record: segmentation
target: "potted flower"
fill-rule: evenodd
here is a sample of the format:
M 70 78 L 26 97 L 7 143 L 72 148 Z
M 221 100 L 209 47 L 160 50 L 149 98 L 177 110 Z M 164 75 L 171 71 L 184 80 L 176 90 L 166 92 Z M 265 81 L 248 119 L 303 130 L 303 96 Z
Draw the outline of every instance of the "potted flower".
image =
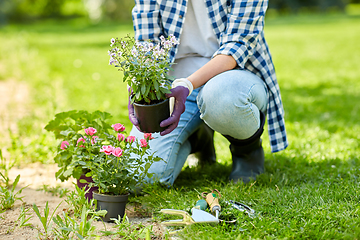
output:
M 124 215 L 125 207 L 129 192 L 136 189 L 145 177 L 151 177 L 148 171 L 152 163 L 161 159 L 148 152 L 149 146 L 148 142 L 153 138 L 151 133 L 145 133 L 143 139 L 137 139 L 133 136 L 126 136 L 124 125 L 117 123 L 110 125 L 107 120 L 111 118 L 110 114 L 105 112 L 97 111 L 90 113 L 86 111 L 75 111 L 63 112 L 55 115 L 55 118 L 46 125 L 45 129 L 55 133 L 55 137 L 61 140 L 59 144 L 57 153 L 55 157 L 55 161 L 58 165 L 59 169 L 56 173 L 56 177 L 62 181 L 68 180 L 71 176 L 77 179 L 77 185 L 82 188 L 84 186 L 89 190 L 86 196 L 90 200 L 93 196 L 97 201 L 97 208 L 109 211 L 103 218 L 107 222 L 112 218 L 116 218 Z M 117 201 L 123 202 L 120 205 Z
M 140 129 L 144 132 L 158 132 L 166 129 L 159 126 L 160 122 L 170 116 L 169 107 L 169 101 L 165 94 L 170 93 L 171 82 L 174 78 L 166 74 L 171 68 L 169 53 L 172 48 L 180 42 L 172 35 L 167 38 L 161 36 L 160 41 L 156 44 L 150 41 L 144 41 L 140 42 L 129 36 L 120 39 L 116 38 L 111 38 L 111 48 L 108 52 L 110 56 L 109 64 L 119 68 L 123 73 L 123 81 L 126 82 L 130 90 L 130 101 L 134 105 L 135 113 L 140 125 Z M 156 111 L 154 108 L 160 108 Z
M 148 150 L 149 146 L 148 142 L 153 138 L 151 133 L 145 133 L 143 139 L 137 139 L 133 136 L 126 136 L 124 133 L 125 128 L 120 124 L 113 125 L 115 134 L 107 134 L 107 138 L 103 140 L 99 139 L 102 145 L 98 155 L 94 160 L 91 170 L 85 175 L 92 178 L 92 182 L 88 183 L 91 187 L 98 187 L 98 191 L 92 193 L 97 202 L 97 210 L 107 210 L 107 214 L 101 219 L 104 221 L 112 221 L 113 218 L 118 220 L 118 216 L 123 217 L 125 212 L 125 208 L 130 191 L 136 191 L 144 181 L 145 177 L 150 177 L 153 175 L 147 172 L 153 162 L 161 160 L 159 157 L 154 156 L 154 153 L 150 154 Z
M 45 127 L 45 129 L 55 134 L 55 138 L 60 140 L 54 160 L 58 164 L 59 170 L 55 173 L 56 178 L 65 181 L 72 177 L 77 179 L 77 185 L 82 188 L 87 186 L 85 184 L 80 182 L 80 179 L 85 179 L 90 182 L 92 180 L 84 175 L 90 171 L 95 157 L 99 154 L 99 149 L 102 147 L 98 144 L 94 144 L 99 138 L 104 139 L 111 129 L 111 125 L 107 123 L 107 120 L 111 118 L 111 114 L 105 112 L 97 111 L 90 113 L 86 111 L 80 111 L 74 110 L 56 114 L 54 119 L 49 122 Z M 97 189 L 91 188 L 86 195 L 87 199 L 92 199 L 92 191 Z

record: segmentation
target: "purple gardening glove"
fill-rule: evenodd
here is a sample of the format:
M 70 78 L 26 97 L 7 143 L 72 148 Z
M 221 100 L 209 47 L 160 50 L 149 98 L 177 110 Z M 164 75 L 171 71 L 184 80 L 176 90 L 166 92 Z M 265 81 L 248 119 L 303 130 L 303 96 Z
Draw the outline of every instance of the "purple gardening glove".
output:
M 131 105 L 131 100 L 132 90 L 133 89 L 129 88 L 129 92 L 128 109 L 128 113 L 130 122 L 140 131 L 141 131 L 139 127 L 139 123 L 135 115 L 134 107 L 132 103 Z
M 181 86 L 177 86 L 177 87 L 171 89 L 171 94 L 166 94 L 167 98 L 173 97 L 175 98 L 174 109 L 170 117 L 169 118 L 164 120 L 160 123 L 160 127 L 164 127 L 168 126 L 164 131 L 160 133 L 161 137 L 173 131 L 177 126 L 179 122 L 181 114 L 185 111 L 185 105 L 186 99 L 189 93 L 189 89 L 185 87 Z

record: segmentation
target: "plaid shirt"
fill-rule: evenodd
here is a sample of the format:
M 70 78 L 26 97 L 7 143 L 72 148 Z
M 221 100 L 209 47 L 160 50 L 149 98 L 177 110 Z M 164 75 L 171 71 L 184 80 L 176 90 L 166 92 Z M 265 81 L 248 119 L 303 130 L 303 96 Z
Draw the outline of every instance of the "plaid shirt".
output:
M 265 0 L 204 0 L 207 8 L 208 14 L 211 20 L 213 29 L 218 39 L 219 44 L 219 48 L 214 54 L 214 56 L 218 54 L 231 55 L 236 61 L 240 69 L 245 69 L 252 72 L 264 80 L 269 90 L 269 102 L 267 110 L 268 128 L 272 153 L 285 149 L 288 145 L 285 128 L 284 115 L 280 92 L 275 73 L 273 62 L 263 32 L 265 13 L 269 2 Z M 167 36 L 171 34 L 179 39 L 186 14 L 187 0 L 135 0 L 136 5 L 133 9 L 132 14 L 135 34 L 135 38 L 140 41 L 150 39 L 158 42 L 160 35 Z M 170 54 L 173 62 L 177 51 L 175 47 Z

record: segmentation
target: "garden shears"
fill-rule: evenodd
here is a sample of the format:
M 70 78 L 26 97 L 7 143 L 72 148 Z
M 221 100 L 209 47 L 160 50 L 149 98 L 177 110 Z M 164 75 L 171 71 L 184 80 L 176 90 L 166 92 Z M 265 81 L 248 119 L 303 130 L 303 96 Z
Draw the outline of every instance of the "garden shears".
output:
M 257 217 L 256 216 L 255 210 L 246 205 L 242 203 L 231 200 L 229 201 L 225 201 L 226 203 L 230 205 L 234 208 L 240 211 L 245 213 L 251 218 Z

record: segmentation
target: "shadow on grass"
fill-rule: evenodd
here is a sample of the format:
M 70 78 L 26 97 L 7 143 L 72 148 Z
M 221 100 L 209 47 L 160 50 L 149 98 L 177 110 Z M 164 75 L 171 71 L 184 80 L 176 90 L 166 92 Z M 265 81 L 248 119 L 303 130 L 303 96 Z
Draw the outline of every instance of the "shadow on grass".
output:
M 322 184 L 320 183 L 330 182 L 334 183 L 343 181 L 345 179 L 352 181 L 358 181 L 360 174 L 360 170 L 357 163 L 358 159 L 354 158 L 344 162 L 340 159 L 325 160 L 318 162 L 310 162 L 305 158 L 299 158 L 295 159 L 280 155 L 272 156 L 272 159 L 266 158 L 265 163 L 265 172 L 257 177 L 256 186 L 264 188 L 276 186 L 294 186 L 306 183 Z M 231 171 L 231 165 L 227 165 L 218 163 L 217 164 L 203 167 L 196 167 L 190 168 L 188 167 L 181 172 L 174 184 L 174 188 L 181 189 L 185 191 L 202 188 L 220 186 L 226 187 L 234 184 L 229 182 L 228 177 Z M 246 186 L 250 186 L 253 182 L 251 182 Z M 236 185 L 243 185 L 242 182 Z
M 338 85 L 326 83 L 322 83 L 314 87 L 306 86 L 288 89 L 282 87 L 283 93 L 283 100 L 285 105 L 286 117 L 286 122 L 298 122 L 302 124 L 309 124 L 316 125 L 333 133 L 334 132 L 350 128 L 358 124 L 358 117 L 360 114 L 360 108 L 358 104 L 354 104 L 359 101 L 359 95 L 355 91 L 351 92 L 351 88 L 348 87 L 346 83 L 342 83 L 342 85 Z

